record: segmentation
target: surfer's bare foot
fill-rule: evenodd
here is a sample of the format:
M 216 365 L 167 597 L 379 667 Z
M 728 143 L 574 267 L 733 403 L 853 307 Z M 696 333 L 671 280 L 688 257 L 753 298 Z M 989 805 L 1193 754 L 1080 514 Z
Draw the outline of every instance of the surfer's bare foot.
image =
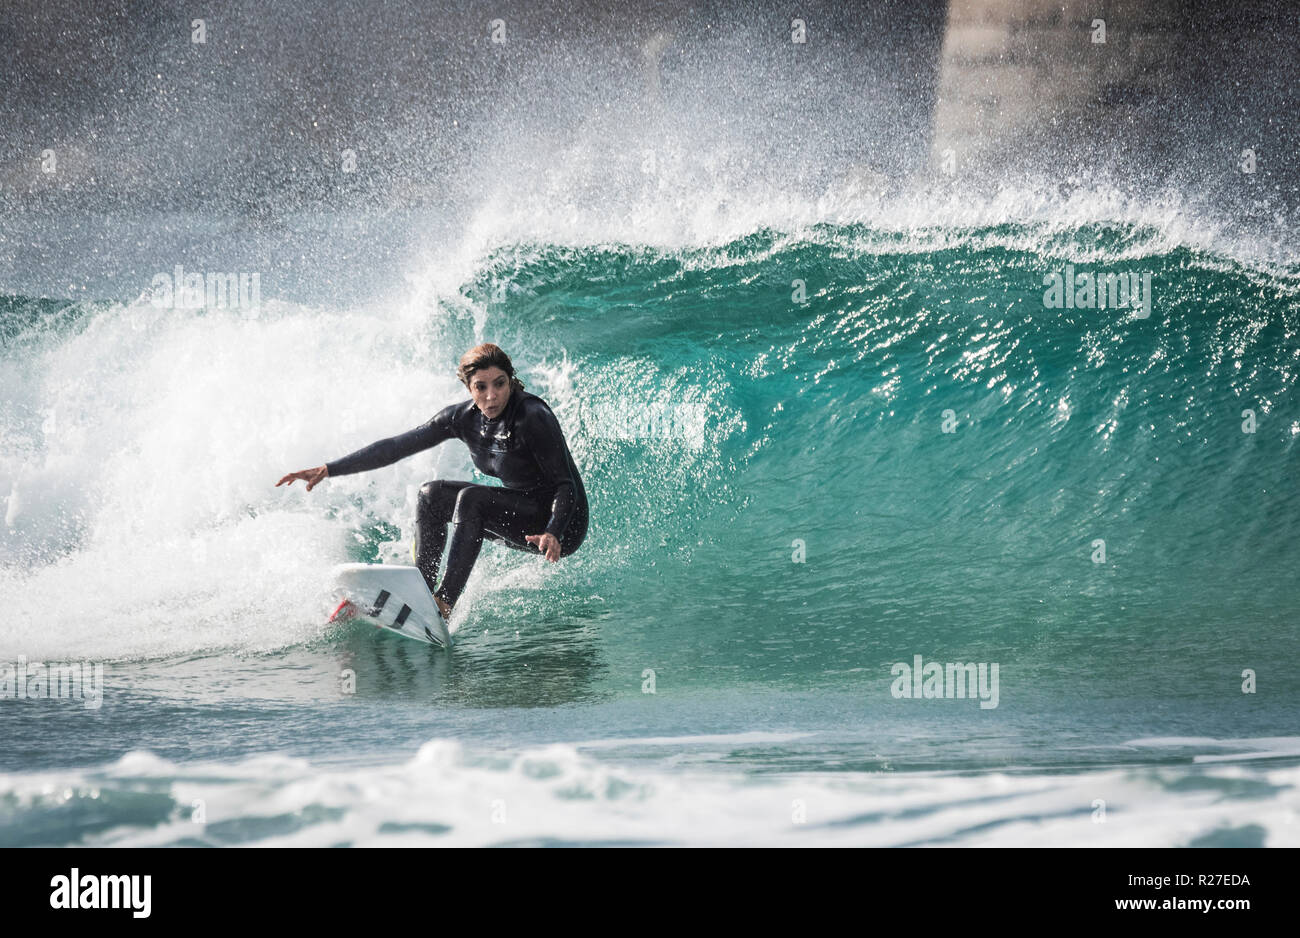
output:
M 445 620 L 449 620 L 452 607 L 448 604 L 439 596 L 435 593 L 433 597 L 441 615 Z

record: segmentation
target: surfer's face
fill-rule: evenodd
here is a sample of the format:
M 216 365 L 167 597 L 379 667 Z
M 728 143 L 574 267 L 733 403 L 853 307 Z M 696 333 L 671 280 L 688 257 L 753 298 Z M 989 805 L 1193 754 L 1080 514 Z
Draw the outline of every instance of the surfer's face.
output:
M 493 366 L 475 371 L 470 377 L 469 388 L 473 401 L 484 416 L 491 419 L 498 417 L 503 411 L 509 399 L 511 391 L 509 376 L 499 367 Z

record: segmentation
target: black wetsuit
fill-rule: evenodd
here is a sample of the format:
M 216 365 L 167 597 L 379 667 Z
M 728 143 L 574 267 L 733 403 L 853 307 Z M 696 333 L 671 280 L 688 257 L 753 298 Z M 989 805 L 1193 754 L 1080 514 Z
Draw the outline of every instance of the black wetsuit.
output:
M 446 407 L 420 427 L 373 444 L 326 465 L 330 478 L 381 468 L 455 437 L 465 442 L 478 470 L 501 479 L 505 487 L 480 485 L 463 481 L 439 480 L 426 483 L 420 490 L 417 518 L 416 562 L 432 592 L 446 540 L 446 523 L 454 524 L 446 574 L 436 594 L 449 604 L 454 604 L 463 590 L 485 536 L 514 548 L 539 553 L 538 548 L 524 539 L 525 534 L 551 533 L 559 540 L 562 557 L 575 552 L 585 537 L 588 523 L 588 503 L 582 481 L 555 416 L 545 401 L 529 392 L 514 389 L 501 416 L 487 420 L 471 400 Z

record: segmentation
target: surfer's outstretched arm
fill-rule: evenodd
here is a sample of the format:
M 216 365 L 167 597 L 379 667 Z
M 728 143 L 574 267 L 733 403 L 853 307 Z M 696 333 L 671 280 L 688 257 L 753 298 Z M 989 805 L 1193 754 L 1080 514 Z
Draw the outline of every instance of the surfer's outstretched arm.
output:
M 457 405 L 452 405 L 440 412 L 425 424 L 399 435 L 380 440 L 337 460 L 327 463 L 323 466 L 286 475 L 276 486 L 299 479 L 307 481 L 309 490 L 325 478 L 360 473 L 390 465 L 413 454 L 430 448 L 454 436 L 453 415 Z
M 453 405 L 438 412 L 432 420 L 402 434 L 380 440 L 325 465 L 331 475 L 349 475 L 383 468 L 418 452 L 434 447 L 455 435 L 451 425 L 451 413 L 456 409 Z
M 396 436 L 380 440 L 337 460 L 325 463 L 330 477 L 359 473 L 385 467 L 416 453 L 433 447 L 452 436 L 449 420 L 440 421 L 441 414 L 425 424 Z

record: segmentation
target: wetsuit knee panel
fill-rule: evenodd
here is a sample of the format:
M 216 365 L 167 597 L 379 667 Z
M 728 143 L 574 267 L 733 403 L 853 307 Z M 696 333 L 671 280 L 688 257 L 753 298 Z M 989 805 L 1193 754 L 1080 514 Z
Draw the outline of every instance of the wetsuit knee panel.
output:
M 419 503 L 422 508 L 431 507 L 437 504 L 439 500 L 443 486 L 440 480 L 428 481 L 419 488 Z
M 452 516 L 452 523 L 459 523 L 477 514 L 487 494 L 481 486 L 466 486 L 457 493 L 454 504 L 454 510 Z
M 458 493 L 458 487 L 443 480 L 433 480 L 422 485 L 418 493 L 417 508 L 419 517 L 423 520 L 445 523 L 450 520 L 454 510 Z

